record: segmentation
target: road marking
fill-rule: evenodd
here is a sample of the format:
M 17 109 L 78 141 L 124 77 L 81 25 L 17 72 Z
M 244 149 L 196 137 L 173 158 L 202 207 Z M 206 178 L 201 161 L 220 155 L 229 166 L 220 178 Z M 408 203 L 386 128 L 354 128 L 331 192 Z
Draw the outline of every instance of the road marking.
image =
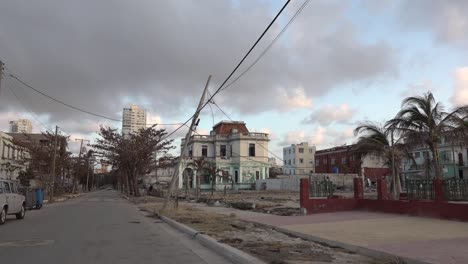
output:
M 17 247 L 28 246 L 40 246 L 49 245 L 54 243 L 54 240 L 17 240 L 13 241 L 8 241 L 0 242 L 0 247 L 14 247 L 19 246 Z

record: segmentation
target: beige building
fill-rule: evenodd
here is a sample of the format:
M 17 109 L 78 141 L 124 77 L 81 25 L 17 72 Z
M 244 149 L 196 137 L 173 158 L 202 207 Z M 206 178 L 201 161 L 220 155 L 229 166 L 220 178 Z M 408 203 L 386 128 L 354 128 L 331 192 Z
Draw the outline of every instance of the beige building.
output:
M 188 173 L 190 176 L 189 186 L 195 186 L 196 170 L 189 165 L 193 160 L 201 158 L 213 162 L 221 175 L 231 178 L 234 183 L 252 183 L 259 179 L 263 179 L 268 178 L 270 163 L 269 163 L 268 150 L 269 138 L 267 133 L 253 133 L 248 130 L 245 123 L 241 121 L 222 121 L 215 125 L 209 135 L 194 135 L 191 137 L 186 150 L 182 155 L 183 159 L 181 167 L 179 171 L 179 187 L 182 187 L 184 178 L 182 173 Z M 209 175 L 202 175 L 201 184 L 209 184 Z M 224 182 L 221 176 L 216 183 Z M 181 143 L 184 144 L 184 138 Z
M 283 148 L 283 173 L 286 175 L 303 175 L 313 173 L 315 172 L 315 163 L 314 165 L 315 158 L 316 146 L 310 145 L 306 142 L 303 142 L 299 144 L 293 144 L 290 146 Z
M 28 155 L 26 151 L 22 148 L 18 146 L 13 144 L 13 137 L 3 132 L 0 132 L 0 179 L 16 180 L 20 172 L 27 167 L 23 163 L 24 158 Z
M 11 121 L 9 122 L 10 126 L 10 132 L 13 133 L 24 133 L 31 134 L 33 129 L 31 121 L 27 119 L 20 119 L 16 121 Z
M 128 108 L 124 108 L 123 110 L 122 127 L 122 133 L 123 135 L 127 135 L 133 133 L 134 133 L 142 129 L 146 128 L 146 110 L 136 105 L 132 105 Z

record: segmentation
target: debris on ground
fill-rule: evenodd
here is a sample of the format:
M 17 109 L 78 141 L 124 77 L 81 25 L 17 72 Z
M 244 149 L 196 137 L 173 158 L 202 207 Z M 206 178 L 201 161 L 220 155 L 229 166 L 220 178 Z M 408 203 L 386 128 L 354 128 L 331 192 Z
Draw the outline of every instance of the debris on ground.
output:
M 285 234 L 263 225 L 238 219 L 234 213 L 228 215 L 224 215 L 205 211 L 185 205 L 181 205 L 176 209 L 166 209 L 162 214 L 178 222 L 182 223 L 214 238 L 221 242 L 241 250 L 258 258 L 268 263 L 277 264 L 336 263 L 362 264 L 395 263 L 392 261 L 378 260 L 365 256 L 351 252 L 342 248 L 330 247 Z M 157 217 L 160 213 L 163 202 L 162 198 L 151 197 L 148 199 L 135 199 L 133 200 L 141 210 L 145 210 L 151 215 Z M 269 207 L 263 207 L 262 210 L 266 210 Z

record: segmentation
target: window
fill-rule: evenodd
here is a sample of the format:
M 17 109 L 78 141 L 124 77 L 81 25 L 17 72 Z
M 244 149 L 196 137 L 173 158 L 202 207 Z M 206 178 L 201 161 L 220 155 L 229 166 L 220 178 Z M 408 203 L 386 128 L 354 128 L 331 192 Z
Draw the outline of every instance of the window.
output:
M 323 162 L 324 165 L 327 165 L 327 159 L 324 159 Z
M 3 184 L 4 188 L 4 192 L 7 193 L 11 193 L 11 189 L 10 188 L 9 183 L 5 182 L 3 182 L 4 186 Z
M 255 145 L 254 143 L 250 143 L 249 146 L 249 156 L 253 156 L 251 157 L 255 156 Z
M 207 157 L 208 156 L 208 152 L 207 145 L 202 145 L 202 157 Z
M 293 165 L 295 165 L 295 159 L 293 159 Z
M 295 152 L 295 148 L 293 148 L 292 151 L 293 155 Z
M 304 161 L 301 157 L 299 160 L 300 165 L 301 164 L 305 163 L 304 162 Z
M 424 158 L 428 158 L 428 151 L 423 151 L 423 156 Z
M 334 165 L 335 163 L 335 158 L 332 158 L 331 161 L 331 165 Z
M 415 158 L 420 158 L 421 154 L 420 152 L 415 152 L 414 155 Z
M 314 171 L 312 170 L 310 170 L 310 173 L 314 173 Z
M 192 148 L 190 146 L 189 151 L 189 157 L 192 158 L 193 154 Z
M 284 165 L 287 165 L 287 161 L 284 161 Z
M 347 162 L 347 161 L 346 157 L 342 157 L 341 163 L 344 164 L 348 163 Z
M 233 154 L 233 147 L 234 146 L 230 145 L 230 155 L 232 158 Z
M 260 172 L 258 171 L 256 171 L 256 180 L 259 180 L 260 178 Z
M 317 167 L 318 166 L 320 165 L 320 160 L 318 159 L 317 158 L 315 162 Z
M 313 153 L 313 149 L 309 149 L 309 153 L 312 154 Z
M 226 145 L 220 145 L 220 156 L 224 156 L 225 158 L 226 154 Z
M 291 165 L 291 160 L 288 160 L 288 165 Z
M 0 182 L 0 194 L 3 193 L 3 188 L 4 190 L 3 185 L 3 184 L 4 183 Z
M 288 153 L 291 154 L 291 149 L 288 149 Z
M 299 148 L 298 151 L 300 153 L 304 153 L 304 148 Z

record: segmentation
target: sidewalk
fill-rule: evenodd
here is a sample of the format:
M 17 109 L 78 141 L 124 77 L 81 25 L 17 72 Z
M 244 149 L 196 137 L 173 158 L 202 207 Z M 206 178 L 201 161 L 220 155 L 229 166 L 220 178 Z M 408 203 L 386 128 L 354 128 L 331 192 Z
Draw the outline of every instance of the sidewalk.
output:
M 353 211 L 330 213 L 325 213 L 303 216 L 279 216 L 239 210 L 231 208 L 219 207 L 210 207 L 204 204 L 187 203 L 189 205 L 202 210 L 224 214 L 230 214 L 235 213 L 237 217 L 241 219 L 279 227 L 289 230 L 340 242 L 372 249 L 427 262 L 446 264 L 468 263 L 468 223 L 465 222 L 416 217 L 392 214 L 377 213 L 362 211 Z

